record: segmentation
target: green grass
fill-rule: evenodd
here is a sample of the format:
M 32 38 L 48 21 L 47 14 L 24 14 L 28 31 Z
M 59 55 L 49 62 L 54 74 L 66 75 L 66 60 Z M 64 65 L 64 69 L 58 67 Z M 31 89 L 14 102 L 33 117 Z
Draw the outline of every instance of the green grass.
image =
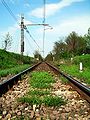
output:
M 30 85 L 30 90 L 25 96 L 20 98 L 18 101 L 24 103 L 29 103 L 31 105 L 35 105 L 33 104 L 39 105 L 43 104 L 47 106 L 55 106 L 53 107 L 57 106 L 57 107 L 66 103 L 65 100 L 60 97 L 56 96 L 52 96 L 51 89 L 52 88 L 51 83 L 54 83 L 55 81 L 51 74 L 50 74 L 47 72 L 34 72 L 29 76 L 31 76 L 29 81 Z
M 25 103 L 29 103 L 31 105 L 35 105 L 33 104 L 39 105 L 43 104 L 47 106 L 51 106 L 56 107 L 57 105 L 57 107 L 61 105 L 63 105 L 67 102 L 63 101 L 65 100 L 60 97 L 56 96 L 50 96 L 52 95 L 48 96 L 42 96 L 44 97 L 33 96 L 23 97 L 18 100 L 20 102 Z
M 0 77 L 3 77 L 8 75 L 11 74 L 13 75 L 19 73 L 21 71 L 22 71 L 27 68 L 32 64 L 32 58 L 27 56 L 22 56 L 19 54 L 14 53 L 3 50 L 0 49 Z
M 18 65 L 22 65 L 22 63 L 25 64 L 31 64 L 32 62 L 32 58 L 27 56 L 22 56 L 19 54 L 14 53 L 5 51 L 6 50 L 1 50 L 0 48 L 0 70 L 1 70 L 14 67 Z
M 19 65 L 12 68 L 1 70 L 0 71 L 0 77 L 4 77 L 10 74 L 12 74 L 13 75 L 18 73 L 28 68 L 29 67 L 31 66 L 27 64 L 28 65 L 24 64 L 26 65 Z
M 82 72 L 80 72 L 79 67 L 79 65 L 71 64 L 72 65 L 64 64 L 63 64 L 59 66 L 60 70 L 62 70 L 66 73 L 74 77 L 76 77 L 82 81 L 80 82 L 84 82 L 90 84 L 90 69 L 89 68 L 85 68 L 85 66 Z
M 26 96 L 24 97 L 19 98 L 19 100 L 17 101 L 24 103 L 29 103 L 31 105 L 35 105 L 33 104 L 40 105 L 42 104 L 42 101 L 40 97 L 34 96 L 27 96 L 29 97 Z
M 52 106 L 56 107 L 57 105 L 57 107 L 61 105 L 63 105 L 67 102 L 63 101 L 65 100 L 60 97 L 56 96 L 45 96 L 43 100 L 43 103 L 47 106 Z
M 51 75 L 47 72 L 34 72 L 30 75 L 32 76 L 30 80 L 30 83 L 33 88 L 40 88 L 38 89 L 50 88 L 51 87 L 51 83 L 54 83 L 55 82 Z
M 80 62 L 82 62 L 84 67 L 87 68 L 89 68 L 90 70 L 90 54 L 85 54 L 87 55 L 83 55 L 74 57 L 73 62 L 75 65 L 79 65 Z
M 50 90 L 41 90 L 43 91 L 39 90 L 31 90 L 33 91 L 29 91 L 28 94 L 29 95 L 33 95 L 31 96 L 35 95 L 40 96 L 49 95 L 50 94 Z

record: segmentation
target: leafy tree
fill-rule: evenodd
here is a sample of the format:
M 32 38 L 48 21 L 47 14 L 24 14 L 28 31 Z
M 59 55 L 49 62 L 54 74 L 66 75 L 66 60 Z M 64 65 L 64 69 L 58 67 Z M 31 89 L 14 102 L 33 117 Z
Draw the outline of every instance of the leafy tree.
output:
M 34 53 L 34 58 L 37 60 L 43 60 L 42 56 L 41 55 L 37 49 Z
M 68 50 L 70 53 L 70 50 L 73 54 L 74 53 L 77 43 L 78 36 L 75 32 L 71 32 L 73 33 L 70 33 L 70 36 L 69 34 L 65 41 L 67 44 Z
M 3 46 L 5 51 L 11 47 L 12 41 L 12 37 L 9 33 L 9 31 L 4 37 Z
M 53 55 L 51 51 L 46 57 L 45 60 L 48 61 L 53 61 Z
M 67 49 L 69 52 L 70 53 L 73 55 L 81 54 L 85 51 L 86 47 L 86 43 L 85 39 L 81 36 L 78 36 L 78 34 L 74 32 L 72 32 L 71 34 L 70 32 L 70 36 L 69 34 L 65 41 L 67 44 Z
M 61 40 L 57 42 L 55 42 L 53 52 L 54 56 L 56 60 L 60 60 L 59 59 L 64 57 L 65 59 L 67 52 L 67 47 L 66 43 Z
M 86 49 L 85 53 L 86 53 L 90 54 L 90 27 L 88 30 L 88 34 L 85 35 L 84 38 L 86 41 Z

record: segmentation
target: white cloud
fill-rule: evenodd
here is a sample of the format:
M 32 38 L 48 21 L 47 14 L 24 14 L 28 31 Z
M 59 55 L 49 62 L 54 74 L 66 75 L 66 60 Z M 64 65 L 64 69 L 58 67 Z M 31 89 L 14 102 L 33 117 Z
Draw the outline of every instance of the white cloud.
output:
M 65 36 L 70 33 L 70 32 L 75 31 L 79 34 L 84 35 L 86 32 L 87 34 L 87 31 L 90 26 L 90 16 L 76 16 L 78 17 L 73 17 L 72 19 L 72 17 L 68 19 L 60 21 L 56 23 L 52 26 L 54 28 L 52 30 L 48 29 L 46 31 L 46 35 L 50 37 L 51 35 L 51 38 L 59 37 L 60 36 Z M 37 34 L 42 33 L 42 29 L 40 28 L 41 29 L 37 29 L 36 32 Z
M 89 24 L 90 18 L 90 16 L 81 16 L 79 17 L 80 16 L 76 17 L 66 20 L 62 21 L 62 23 L 61 23 L 57 26 L 55 26 L 55 30 L 57 30 L 54 32 L 59 33 L 64 36 L 67 34 L 68 34 L 73 31 L 75 31 L 79 34 L 84 35 L 86 33 L 87 33 L 88 28 L 90 27 L 90 22 Z
M 59 10 L 60 10 L 65 7 L 68 6 L 70 6 L 72 3 L 77 2 L 81 2 L 85 0 L 63 0 L 58 3 L 52 4 L 46 4 L 46 17 L 53 15 Z M 44 17 L 43 16 L 43 7 L 39 7 L 41 8 L 37 8 L 33 10 L 31 10 L 33 11 L 29 13 L 30 15 L 40 18 Z
M 52 26 L 54 28 L 51 30 L 47 29 L 46 31 L 45 42 L 45 55 L 50 51 L 53 49 L 54 42 L 59 40 L 59 37 L 61 37 L 61 38 L 66 36 L 69 35 L 72 31 L 76 31 L 75 32 L 79 34 L 77 35 L 83 35 L 87 34 L 88 30 L 88 29 L 90 26 L 90 16 L 79 16 L 72 18 L 72 17 L 66 20 L 62 20 L 62 22 L 60 21 L 56 23 Z M 36 30 L 37 31 L 33 33 L 38 36 L 40 35 L 38 34 L 42 35 L 42 29 L 40 28 Z M 41 39 L 40 37 L 39 39 Z

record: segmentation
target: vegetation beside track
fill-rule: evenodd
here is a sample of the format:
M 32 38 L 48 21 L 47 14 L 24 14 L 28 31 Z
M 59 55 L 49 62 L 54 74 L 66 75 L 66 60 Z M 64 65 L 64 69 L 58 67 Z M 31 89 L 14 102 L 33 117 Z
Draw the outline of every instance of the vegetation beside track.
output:
M 60 97 L 54 95 L 53 96 L 51 92 L 52 86 L 51 84 L 55 82 L 53 77 L 52 76 L 52 75 L 47 72 L 34 72 L 31 74 L 31 78 L 29 82 L 30 84 L 30 90 L 26 95 L 26 96 L 20 98 L 19 101 L 20 102 L 25 103 L 29 103 L 31 105 L 39 105 L 43 104 L 47 106 L 55 106 L 53 107 L 59 106 L 65 104 L 65 101 Z
M 88 55 L 83 55 L 74 57 L 72 61 L 71 60 L 67 60 L 63 62 L 63 64 L 58 63 L 58 65 L 60 69 L 61 70 L 68 74 L 81 80 L 81 82 L 86 82 L 84 83 L 90 84 L 90 55 L 86 54 Z M 83 70 L 81 72 L 80 69 L 80 62 L 82 62 L 83 66 Z
M 30 67 L 30 66 L 33 62 L 33 58 L 32 58 L 28 56 L 22 56 L 19 54 L 8 52 L 4 50 L 1 50 L 0 48 L 0 77 L 3 77 L 8 75 L 11 74 L 13 75 L 18 73 L 29 67 Z
M 4 50 L 1 50 L 0 48 L 0 70 L 14 67 L 17 65 L 27 64 L 31 64 L 32 63 L 32 59 L 34 59 L 28 56 L 22 56 L 19 54 L 8 52 Z
M 8 75 L 13 75 L 18 73 L 28 68 L 29 67 L 31 66 L 28 64 L 24 64 L 26 65 L 19 65 L 12 68 L 4 69 L 5 70 L 0 70 L 0 77 L 4 77 Z

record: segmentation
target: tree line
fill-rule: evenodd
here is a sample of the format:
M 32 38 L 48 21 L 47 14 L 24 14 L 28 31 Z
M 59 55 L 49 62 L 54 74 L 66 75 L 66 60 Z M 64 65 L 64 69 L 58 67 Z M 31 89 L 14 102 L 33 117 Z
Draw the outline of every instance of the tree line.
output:
M 86 54 L 90 54 L 90 27 L 88 30 L 88 33 L 83 36 L 79 35 L 74 31 L 69 34 L 68 36 L 64 38 L 60 38 L 58 42 L 57 40 L 54 44 L 53 50 L 46 56 L 45 60 L 53 61 L 54 60 L 58 60 L 64 58 L 68 58 L 79 55 Z M 11 47 L 12 41 L 12 37 L 8 32 L 4 37 L 3 43 L 3 47 L 5 51 Z M 37 61 L 37 57 L 40 61 L 41 60 L 43 59 L 39 51 L 36 50 L 34 53 L 34 57 Z
M 67 58 L 79 55 L 86 54 L 90 54 L 90 27 L 88 30 L 88 33 L 83 36 L 79 35 L 74 31 L 68 35 L 68 36 L 63 39 L 64 38 L 60 38 L 60 40 L 55 42 L 54 45 L 53 50 L 47 55 L 45 59 L 48 60 L 53 61 L 51 60 L 55 60 L 53 59 L 58 60 L 63 58 Z

